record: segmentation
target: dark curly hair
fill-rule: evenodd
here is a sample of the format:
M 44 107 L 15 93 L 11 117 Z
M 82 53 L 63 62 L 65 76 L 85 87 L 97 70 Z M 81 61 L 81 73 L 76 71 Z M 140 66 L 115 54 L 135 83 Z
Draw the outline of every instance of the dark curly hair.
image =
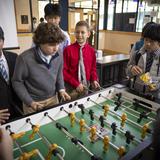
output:
M 61 30 L 58 26 L 56 26 L 53 24 L 46 23 L 43 23 L 39 24 L 39 25 L 34 33 L 33 40 L 33 42 L 37 45 L 49 43 L 55 43 L 55 44 L 57 43 L 58 44 L 64 41 L 65 37 Z

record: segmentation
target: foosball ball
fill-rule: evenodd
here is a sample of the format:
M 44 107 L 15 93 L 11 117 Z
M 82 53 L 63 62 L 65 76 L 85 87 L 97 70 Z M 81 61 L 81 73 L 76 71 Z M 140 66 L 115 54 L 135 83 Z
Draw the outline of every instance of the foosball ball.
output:
M 145 149 L 151 145 L 152 140 L 153 124 L 159 104 L 142 98 L 132 94 L 122 89 L 112 87 L 104 89 L 89 96 L 67 103 L 58 105 L 53 108 L 47 109 L 38 113 L 33 114 L 11 122 L 1 126 L 6 129 L 12 138 L 14 143 L 14 159 L 19 160 L 45 160 L 76 160 L 115 160 L 119 159 L 124 160 L 134 159 L 138 154 L 142 153 Z

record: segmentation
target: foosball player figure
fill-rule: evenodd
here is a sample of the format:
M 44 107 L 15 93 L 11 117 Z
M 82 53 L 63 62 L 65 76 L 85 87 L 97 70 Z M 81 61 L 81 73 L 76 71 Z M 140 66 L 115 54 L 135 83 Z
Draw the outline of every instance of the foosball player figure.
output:
M 148 112 L 145 111 L 141 112 L 138 119 L 137 118 L 137 123 L 140 123 L 144 117 L 145 118 L 147 119 L 148 115 L 147 117 L 147 113 Z
M 126 113 L 123 113 L 121 117 L 121 127 L 123 128 L 127 119 L 127 117 Z
M 104 105 L 103 107 L 104 113 L 105 118 L 106 117 L 109 111 L 109 105 Z
M 86 114 L 85 113 L 84 109 L 85 109 L 84 105 L 82 104 L 78 104 L 78 108 L 82 109 L 81 110 L 82 115 Z
M 36 149 L 33 150 L 29 152 L 23 152 L 19 158 L 19 160 L 28 160 L 32 157 L 37 155 L 38 154 L 38 150 Z M 19 140 L 18 139 L 23 137 L 25 134 L 25 132 L 16 133 L 12 132 L 11 131 L 10 135 L 12 139 L 16 142 L 18 142 L 15 140 Z
M 115 101 L 116 108 L 115 106 L 114 111 L 117 111 L 121 105 L 121 101 Z
M 103 145 L 103 150 L 104 152 L 108 151 L 109 145 L 109 141 L 110 141 L 108 136 L 104 136 L 103 141 L 104 147 Z
M 126 150 L 124 146 L 123 146 L 119 147 L 119 149 L 117 151 L 120 157 L 124 156 L 126 152 Z
M 134 110 L 136 110 L 137 111 L 139 107 L 139 101 L 136 99 L 133 100 L 136 102 L 133 102 Z
M 85 130 L 85 120 L 84 119 L 80 119 L 79 123 L 80 127 L 80 133 L 83 133 Z
M 38 125 L 33 125 L 32 127 L 32 131 L 33 131 L 31 135 L 28 137 L 32 140 L 37 132 L 39 132 L 39 130 L 40 126 Z
M 92 143 L 96 140 L 96 127 L 94 126 L 93 125 L 90 129 L 90 139 Z
M 10 133 L 11 138 L 14 140 L 16 140 L 23 137 L 25 134 L 25 132 L 21 132 L 16 134 L 12 132 L 13 133 Z
M 89 112 L 90 118 L 92 122 L 94 119 L 94 113 L 92 109 L 90 109 Z
M 114 121 L 111 125 L 112 130 L 112 134 L 115 135 L 116 135 L 117 131 L 116 132 L 117 127 L 115 122 Z
M 141 136 L 142 140 L 146 137 L 147 131 L 149 130 L 149 126 L 150 125 L 146 124 L 142 127 L 142 132 Z
M 134 136 L 129 132 L 131 131 L 126 131 L 125 135 L 126 137 L 126 143 L 129 144 L 130 144 L 130 142 L 134 140 Z
M 71 126 L 72 128 L 74 126 L 75 122 L 75 114 L 76 113 L 73 112 L 69 113 L 69 114 Z
M 105 118 L 101 115 L 99 118 L 100 124 L 103 129 L 104 126 L 104 122 Z
M 49 153 L 47 155 L 46 160 L 51 160 L 52 159 L 52 155 L 57 155 L 55 154 L 59 153 L 57 149 L 58 147 L 58 145 L 56 144 L 52 144 L 49 149 Z
M 122 96 L 122 93 L 118 93 L 116 94 L 117 98 L 117 101 L 120 101 Z
M 38 154 L 38 150 L 36 149 L 33 150 L 27 153 L 25 152 L 20 156 L 18 160 L 28 160 L 32 158 L 32 157 L 37 155 Z

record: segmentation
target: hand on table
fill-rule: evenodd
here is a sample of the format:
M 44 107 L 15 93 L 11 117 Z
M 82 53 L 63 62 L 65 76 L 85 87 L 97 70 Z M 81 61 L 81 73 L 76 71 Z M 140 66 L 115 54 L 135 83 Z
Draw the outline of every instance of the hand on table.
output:
M 91 84 L 92 87 L 97 90 L 100 89 L 100 85 L 97 81 L 93 81 Z
M 9 119 L 10 113 L 9 114 L 8 109 L 1 109 L 0 112 L 0 124 L 5 123 L 5 121 Z
M 30 105 L 35 111 L 40 110 L 44 107 L 43 106 L 40 102 L 37 102 L 33 101 Z
M 63 101 L 66 101 L 71 99 L 71 98 L 66 91 L 60 91 L 59 93 L 61 98 L 62 98 Z
M 84 92 L 85 88 L 85 87 L 81 82 L 78 87 L 76 89 L 77 92 L 80 93 Z

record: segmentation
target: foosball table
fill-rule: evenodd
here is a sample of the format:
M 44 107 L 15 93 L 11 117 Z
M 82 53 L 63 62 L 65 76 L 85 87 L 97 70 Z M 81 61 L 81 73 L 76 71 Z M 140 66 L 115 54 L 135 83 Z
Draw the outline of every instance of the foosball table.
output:
M 88 96 L 77 100 L 62 104 L 56 106 L 22 118 L 3 125 L 2 127 L 6 129 L 11 136 L 14 142 L 14 160 L 26 160 L 30 159 L 37 160 L 80 160 L 115 160 L 119 159 L 124 160 L 134 159 L 148 147 L 150 146 L 152 141 L 153 123 L 155 119 L 157 110 L 160 106 L 159 104 L 132 94 L 123 89 L 119 89 L 115 87 L 109 87 L 111 88 L 104 89 Z

